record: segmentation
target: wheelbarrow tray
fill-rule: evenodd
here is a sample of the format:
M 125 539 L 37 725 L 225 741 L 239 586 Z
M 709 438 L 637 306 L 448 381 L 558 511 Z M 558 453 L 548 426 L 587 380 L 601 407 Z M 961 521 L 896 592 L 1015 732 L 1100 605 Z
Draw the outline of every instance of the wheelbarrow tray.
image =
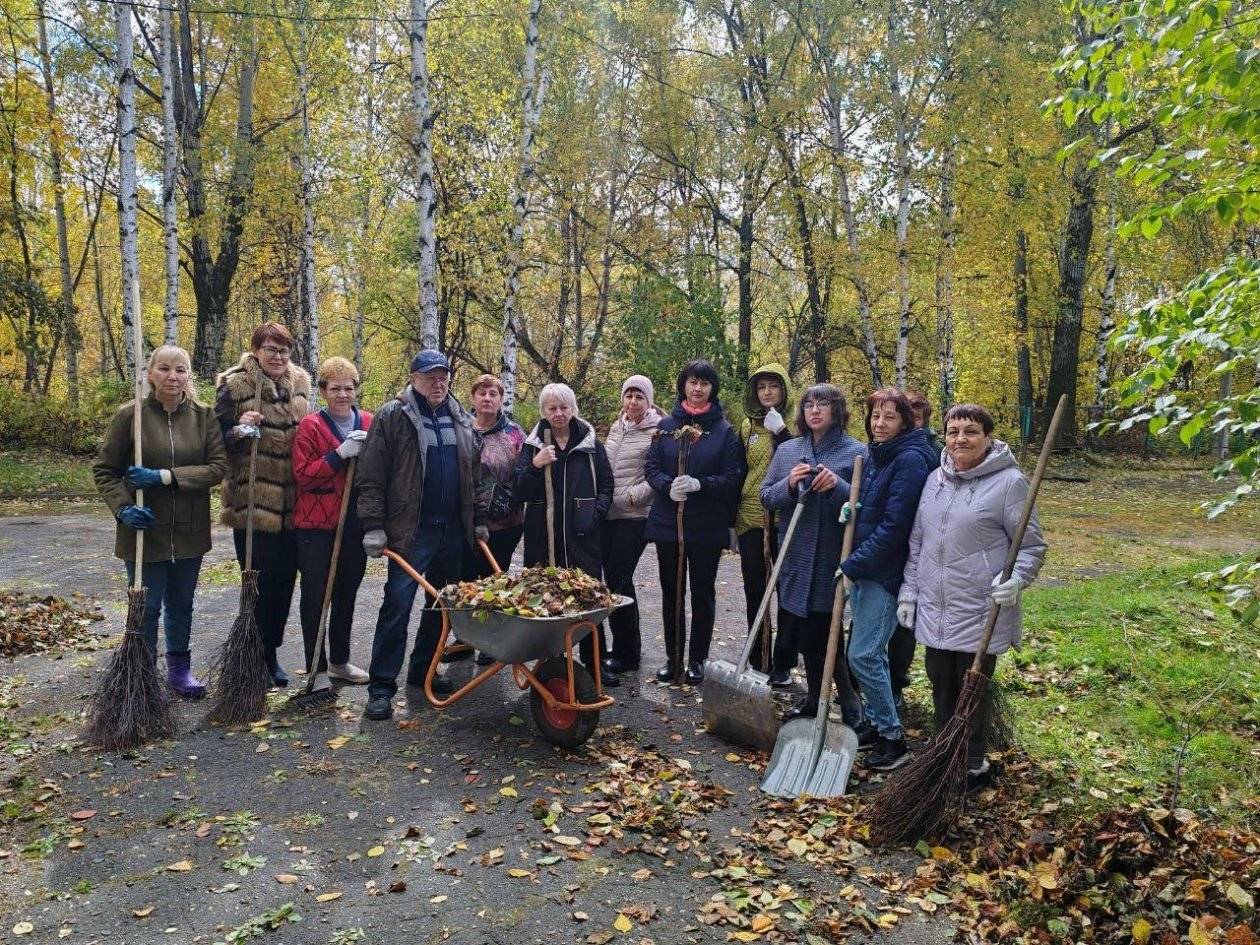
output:
M 566 649 L 566 634 L 572 625 L 583 624 L 572 633 L 571 642 L 575 644 L 589 634 L 593 625 L 598 625 L 614 610 L 632 602 L 628 596 L 614 596 L 614 604 L 608 607 L 544 618 L 522 617 L 484 609 L 455 608 L 444 596 L 443 603 L 449 616 L 451 630 L 459 641 L 469 645 L 498 662 L 506 664 L 531 662 L 563 654 Z

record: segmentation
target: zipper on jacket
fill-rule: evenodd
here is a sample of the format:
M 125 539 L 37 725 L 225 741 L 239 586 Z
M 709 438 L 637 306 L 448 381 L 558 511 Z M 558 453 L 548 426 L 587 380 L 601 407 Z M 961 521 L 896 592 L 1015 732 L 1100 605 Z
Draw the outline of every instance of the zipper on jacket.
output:
M 173 435 L 173 428 L 172 415 L 170 411 L 166 411 L 167 415 L 168 435 L 170 446 L 170 455 L 171 461 L 169 469 L 172 470 L 175 468 L 175 447 Z M 171 563 L 174 564 L 176 560 L 174 547 L 175 541 L 176 518 L 175 514 L 174 505 L 175 497 L 172 495 L 171 524 Z

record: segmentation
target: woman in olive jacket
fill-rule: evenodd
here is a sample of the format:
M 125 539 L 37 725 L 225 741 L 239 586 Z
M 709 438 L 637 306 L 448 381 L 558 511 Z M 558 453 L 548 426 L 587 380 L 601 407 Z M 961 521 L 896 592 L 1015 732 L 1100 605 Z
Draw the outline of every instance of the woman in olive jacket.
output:
M 141 426 L 142 466 L 134 465 L 133 421 L 136 401 L 128 401 L 116 411 L 92 468 L 96 486 L 117 520 L 115 555 L 125 561 L 129 580 L 134 576 L 136 530 L 146 531 L 141 579 L 147 593 L 143 627 L 146 642 L 156 655 L 158 618 L 163 615 L 169 686 L 181 696 L 196 699 L 205 695 L 205 687 L 191 672 L 190 642 L 193 601 L 203 556 L 211 548 L 210 489 L 222 480 L 226 467 L 226 455 L 219 425 L 211 408 L 196 401 L 190 388 L 190 361 L 186 350 L 166 345 L 153 351 L 146 370 L 151 393 L 142 402 Z M 144 489 L 144 507 L 135 506 L 135 489 Z

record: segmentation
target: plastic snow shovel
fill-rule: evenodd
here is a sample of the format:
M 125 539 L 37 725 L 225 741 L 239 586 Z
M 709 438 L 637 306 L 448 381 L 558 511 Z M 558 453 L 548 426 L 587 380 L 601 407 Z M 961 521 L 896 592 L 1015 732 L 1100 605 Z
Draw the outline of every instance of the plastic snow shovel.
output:
M 828 718 L 834 671 L 842 628 L 847 586 L 847 581 L 841 577 L 836 586 L 820 694 L 815 718 L 797 718 L 782 725 L 761 787 L 764 792 L 774 796 L 792 798 L 801 796 L 830 797 L 843 795 L 858 748 L 857 734 L 846 725 L 830 725 Z M 862 457 L 855 458 L 849 502 L 856 508 L 858 502 L 862 472 Z M 846 560 L 852 548 L 856 519 L 854 514 L 846 525 L 841 560 Z
M 725 660 L 711 658 L 706 663 L 703 690 L 703 715 L 706 728 L 711 732 L 729 741 L 766 751 L 774 748 L 779 725 L 767 674 L 750 668 L 749 663 L 782 566 L 809 493 L 803 492 L 792 513 L 778 556 L 774 561 L 764 593 L 737 666 Z

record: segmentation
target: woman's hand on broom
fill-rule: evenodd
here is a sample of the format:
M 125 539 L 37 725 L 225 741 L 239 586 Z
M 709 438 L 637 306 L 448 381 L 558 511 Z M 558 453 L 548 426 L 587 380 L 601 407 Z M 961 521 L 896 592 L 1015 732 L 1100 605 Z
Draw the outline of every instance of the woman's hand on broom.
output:
M 141 531 L 150 527 L 155 522 L 155 515 L 149 507 L 139 507 L 133 504 L 127 504 L 118 510 L 117 517 L 120 523 L 135 530 Z

